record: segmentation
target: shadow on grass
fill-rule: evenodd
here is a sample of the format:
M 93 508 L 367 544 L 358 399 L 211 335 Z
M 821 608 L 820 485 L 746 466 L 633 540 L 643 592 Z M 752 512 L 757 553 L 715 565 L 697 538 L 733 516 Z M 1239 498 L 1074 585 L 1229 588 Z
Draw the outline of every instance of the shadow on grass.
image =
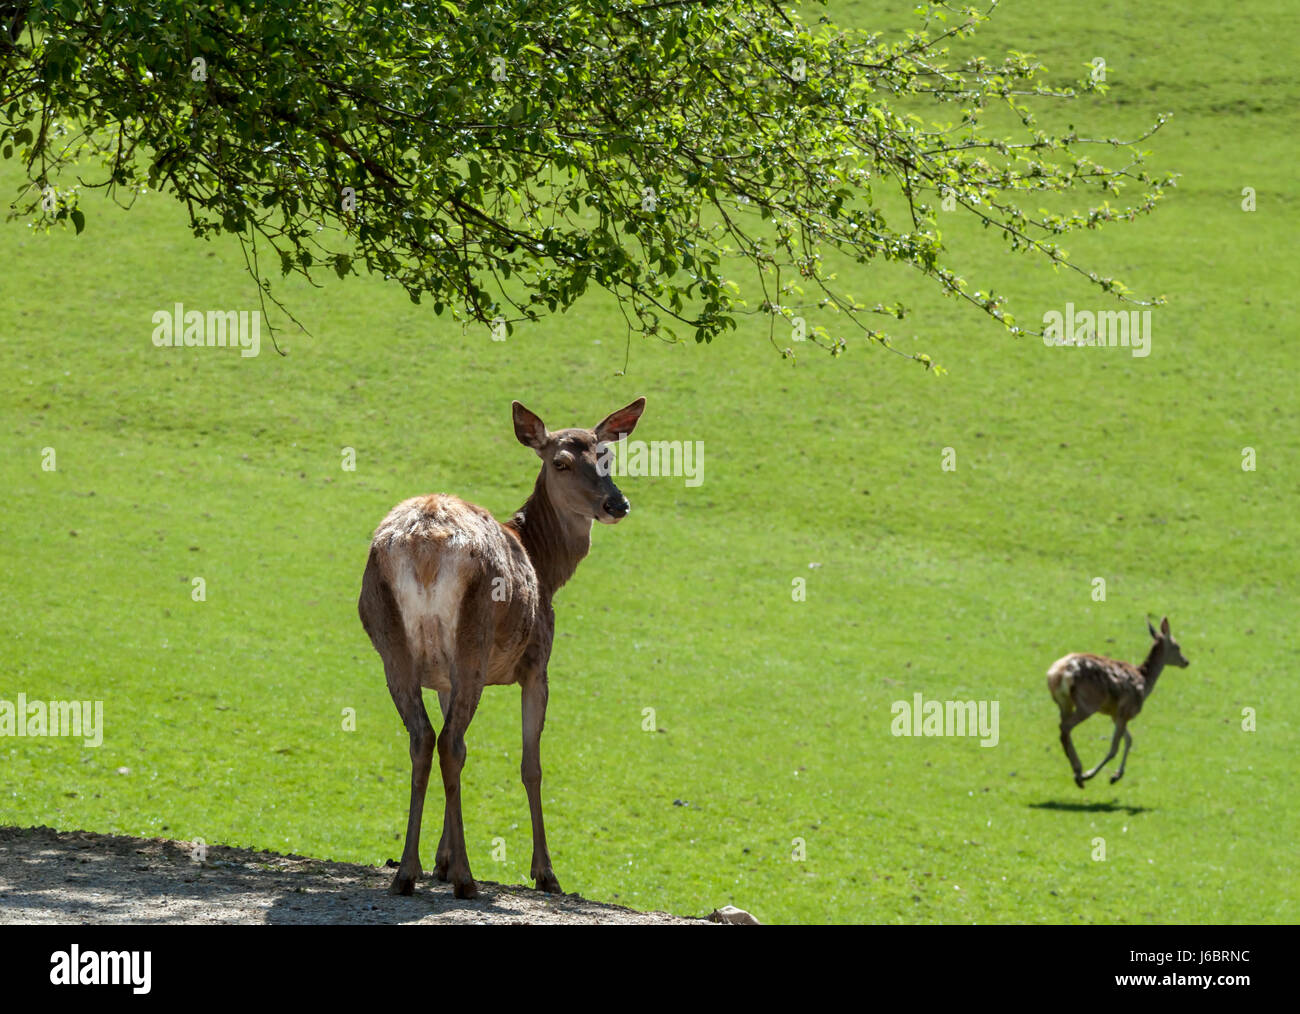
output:
M 1049 801 L 1038 803 L 1026 804 L 1032 808 L 1061 811 L 1080 812 L 1124 812 L 1130 815 L 1134 815 L 1145 812 L 1149 812 L 1150 808 L 1141 806 L 1133 806 L 1110 802 L 1074 802 Z

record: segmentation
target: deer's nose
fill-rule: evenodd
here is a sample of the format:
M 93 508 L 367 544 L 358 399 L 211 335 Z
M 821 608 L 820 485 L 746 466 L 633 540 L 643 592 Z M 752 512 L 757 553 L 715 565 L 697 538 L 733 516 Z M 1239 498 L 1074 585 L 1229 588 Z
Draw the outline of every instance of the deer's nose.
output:
M 608 497 L 604 502 L 603 508 L 607 514 L 613 517 L 620 518 L 625 517 L 631 510 L 630 504 L 626 497 L 621 494 Z

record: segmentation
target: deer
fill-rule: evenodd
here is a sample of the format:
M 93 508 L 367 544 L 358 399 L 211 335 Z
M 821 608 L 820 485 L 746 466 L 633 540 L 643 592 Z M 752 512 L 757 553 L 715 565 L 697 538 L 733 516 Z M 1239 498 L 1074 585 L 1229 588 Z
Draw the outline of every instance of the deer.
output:
M 389 894 L 410 896 L 423 873 L 419 853 L 422 813 L 435 745 L 444 789 L 444 821 L 434 865 L 435 879 L 452 884 L 455 898 L 472 899 L 479 893 L 468 862 L 461 811 L 460 778 L 467 754 L 465 736 L 485 686 L 518 684 L 521 691 L 522 735 L 521 778 L 528 798 L 532 828 L 531 878 L 542 892 L 561 893 L 546 842 L 542 808 L 540 746 L 548 698 L 548 664 L 556 631 L 552 599 L 589 552 L 593 522 L 614 525 L 629 515 L 631 504 L 611 479 L 611 443 L 631 434 L 644 409 L 645 399 L 640 397 L 590 429 L 572 428 L 549 431 L 539 417 L 517 401 L 512 403 L 514 436 L 542 460 L 531 496 L 508 520 L 499 523 L 488 510 L 445 493 L 407 499 L 390 510 L 373 534 L 358 603 L 360 621 L 383 662 L 388 689 L 408 734 L 412 773 L 405 845 Z M 423 689 L 436 690 L 444 724 L 436 737 L 423 702 Z
M 1124 739 L 1124 750 L 1118 770 L 1110 777 L 1112 785 L 1122 778 L 1132 741 L 1127 725 L 1140 712 L 1166 665 L 1184 668 L 1190 665 L 1170 631 L 1168 616 L 1164 617 L 1158 631 L 1146 620 L 1153 642 L 1144 661 L 1138 665 L 1088 653 L 1072 653 L 1056 661 L 1047 672 L 1048 688 L 1060 711 L 1060 741 L 1073 770 L 1075 783 L 1082 789 L 1116 754 L 1120 740 Z M 1071 739 L 1071 730 L 1096 712 L 1112 716 L 1114 731 L 1108 755 L 1091 770 L 1084 772 Z

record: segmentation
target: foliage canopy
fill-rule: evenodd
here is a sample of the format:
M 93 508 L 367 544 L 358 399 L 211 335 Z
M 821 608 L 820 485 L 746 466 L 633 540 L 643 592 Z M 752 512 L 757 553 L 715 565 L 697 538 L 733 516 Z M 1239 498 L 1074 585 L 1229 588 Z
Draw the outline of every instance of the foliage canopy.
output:
M 947 264 L 938 224 L 939 206 L 978 219 L 1019 250 L 1080 272 L 1102 289 L 1131 299 L 1124 284 L 1071 265 L 1058 237 L 1150 211 L 1169 182 L 1142 171 L 1141 137 L 1125 142 L 1039 128 L 1030 106 L 1106 88 L 1088 76 L 1075 88 L 1042 84 L 1042 67 L 1028 54 L 953 60 L 946 46 L 973 31 L 989 12 L 937 3 L 918 9 L 920 25 L 900 38 L 845 30 L 775 0 L 627 2 L 623 0 L 445 0 L 439 3 L 140 0 L 98 4 L 37 0 L 0 5 L 0 153 L 23 160 L 30 184 L 11 207 L 11 216 L 85 227 L 80 188 L 102 187 L 124 205 L 146 190 L 167 190 L 186 206 L 195 235 L 236 234 L 264 299 L 272 296 L 269 275 L 373 272 L 395 281 L 437 312 L 504 326 L 568 308 L 594 285 L 618 296 L 631 332 L 709 341 L 747 312 L 769 315 L 776 340 L 810 312 L 838 313 L 844 327 L 810 329 L 807 338 L 838 355 L 853 334 L 892 348 L 890 334 L 867 323 L 869 313 L 902 318 L 901 304 L 854 298 L 823 264 L 831 248 L 864 265 L 879 259 L 904 263 L 1019 332 L 1000 298 L 974 290 Z M 1024 208 L 1041 193 L 1088 191 L 1089 207 L 1070 214 Z M 995 106 L 1013 115 L 1013 136 L 985 127 Z M 751 307 L 740 296 L 746 276 L 757 277 L 764 299 Z M 1117 165 L 1101 165 L 1085 153 L 1098 146 L 1114 149 Z M 1139 191 L 1126 205 L 1108 202 L 1128 184 Z M 103 171 L 84 181 L 88 161 Z

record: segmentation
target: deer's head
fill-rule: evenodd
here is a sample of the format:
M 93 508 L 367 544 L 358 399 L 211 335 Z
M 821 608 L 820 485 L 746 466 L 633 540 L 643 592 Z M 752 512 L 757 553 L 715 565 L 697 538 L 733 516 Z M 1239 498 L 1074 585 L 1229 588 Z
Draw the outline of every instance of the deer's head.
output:
M 631 511 L 630 503 L 611 479 L 612 450 L 605 445 L 631 433 L 644 409 L 645 401 L 643 397 L 609 415 L 593 429 L 572 428 L 549 432 L 540 418 L 517 401 L 513 402 L 513 419 L 516 436 L 521 443 L 535 450 L 544 463 L 540 478 L 551 504 L 562 513 L 614 525 Z
M 1191 663 L 1183 656 L 1180 645 L 1173 639 L 1170 629 L 1168 617 L 1164 617 L 1158 632 L 1152 625 L 1148 618 L 1148 628 L 1151 635 L 1160 646 L 1162 650 L 1162 661 L 1164 665 L 1170 665 L 1182 668 L 1186 668 Z

